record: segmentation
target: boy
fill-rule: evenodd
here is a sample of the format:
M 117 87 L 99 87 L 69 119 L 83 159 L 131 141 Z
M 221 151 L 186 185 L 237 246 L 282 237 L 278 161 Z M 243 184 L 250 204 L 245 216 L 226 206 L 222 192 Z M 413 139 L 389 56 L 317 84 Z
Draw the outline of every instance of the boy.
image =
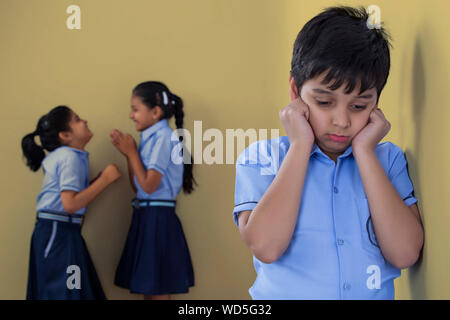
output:
M 423 231 L 412 184 L 408 176 L 406 159 L 400 148 L 389 142 L 379 143 L 391 128 L 378 106 L 379 97 L 388 77 L 390 62 L 388 36 L 382 28 L 368 28 L 367 23 L 368 16 L 364 8 L 334 7 L 326 10 L 308 22 L 300 32 L 295 42 L 291 67 L 290 88 L 290 104 L 280 111 L 280 118 L 287 135 L 278 139 L 255 142 L 241 154 L 237 162 L 234 218 L 243 239 L 253 254 L 257 279 L 249 291 L 253 299 L 394 299 L 393 280 L 401 274 L 400 269 L 409 267 L 417 261 L 423 244 Z M 276 173 L 268 174 L 266 163 L 280 164 Z

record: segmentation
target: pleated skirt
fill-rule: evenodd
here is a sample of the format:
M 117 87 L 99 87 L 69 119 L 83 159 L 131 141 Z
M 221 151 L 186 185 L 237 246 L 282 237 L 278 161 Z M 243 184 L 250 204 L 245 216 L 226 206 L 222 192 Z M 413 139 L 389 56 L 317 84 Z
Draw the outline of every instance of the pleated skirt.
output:
M 27 299 L 34 300 L 101 300 L 106 299 L 103 290 L 93 263 L 90 256 L 85 242 L 81 234 L 81 225 L 74 223 L 43 219 L 38 219 L 33 232 L 31 241 L 28 278 L 27 295 Z
M 194 283 L 194 273 L 189 251 L 181 223 L 173 207 L 161 206 L 150 206 L 133 209 L 133 217 L 123 252 L 116 271 L 115 285 L 131 290 L 129 292 L 150 295 L 156 295 L 180 293 L 186 293 Z

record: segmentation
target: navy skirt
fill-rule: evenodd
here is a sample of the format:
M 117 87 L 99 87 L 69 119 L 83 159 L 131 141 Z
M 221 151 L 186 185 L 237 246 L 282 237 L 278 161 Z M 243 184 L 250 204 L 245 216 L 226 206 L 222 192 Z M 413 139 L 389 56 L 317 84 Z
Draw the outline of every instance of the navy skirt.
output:
M 129 289 L 131 293 L 137 293 L 149 295 L 156 295 L 180 293 L 186 293 L 194 283 L 194 274 L 188 247 L 181 224 L 174 207 L 160 206 L 146 206 L 138 208 L 134 207 L 132 220 L 125 246 L 118 266 L 116 271 L 115 284 L 120 287 Z
M 81 225 L 69 222 L 64 222 L 39 218 L 36 223 L 31 241 L 29 268 L 27 294 L 27 299 L 38 300 L 104 300 L 105 296 L 103 291 L 94 266 L 81 233 Z

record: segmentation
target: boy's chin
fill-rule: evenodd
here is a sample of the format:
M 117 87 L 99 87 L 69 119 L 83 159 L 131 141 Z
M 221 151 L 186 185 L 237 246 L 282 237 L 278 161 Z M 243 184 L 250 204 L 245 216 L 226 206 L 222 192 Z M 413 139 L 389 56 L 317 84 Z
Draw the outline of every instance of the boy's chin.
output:
M 325 143 L 321 142 L 319 146 L 330 152 L 337 153 L 344 153 L 348 148 L 348 147 L 352 145 L 352 140 L 348 141 L 344 142 L 346 143 L 339 143 L 331 141 L 326 141 Z

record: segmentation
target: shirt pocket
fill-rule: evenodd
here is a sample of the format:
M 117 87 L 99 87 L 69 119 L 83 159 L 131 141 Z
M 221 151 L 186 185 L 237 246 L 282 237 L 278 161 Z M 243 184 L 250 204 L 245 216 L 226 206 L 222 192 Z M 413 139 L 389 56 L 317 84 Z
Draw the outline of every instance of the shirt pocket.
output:
M 57 231 L 58 227 L 58 222 L 56 221 L 52 221 L 52 227 L 50 236 L 48 241 L 47 242 L 44 252 L 44 258 L 47 259 L 53 247 L 56 236 Z
M 373 224 L 370 213 L 370 210 L 367 198 L 364 195 L 359 197 L 355 197 L 355 199 L 357 206 L 359 222 L 360 225 L 361 243 L 363 250 L 371 256 L 385 260 L 383 256 L 376 237 Z

